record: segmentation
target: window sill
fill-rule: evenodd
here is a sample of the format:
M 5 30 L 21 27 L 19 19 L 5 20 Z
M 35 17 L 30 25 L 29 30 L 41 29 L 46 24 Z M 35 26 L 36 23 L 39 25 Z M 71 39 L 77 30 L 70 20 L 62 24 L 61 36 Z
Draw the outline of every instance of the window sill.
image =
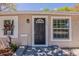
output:
M 8 38 L 8 36 L 6 35 L 2 36 L 0 36 L 0 38 Z M 18 38 L 18 36 L 11 35 L 11 38 Z
M 70 39 L 51 39 L 51 41 L 73 41 Z

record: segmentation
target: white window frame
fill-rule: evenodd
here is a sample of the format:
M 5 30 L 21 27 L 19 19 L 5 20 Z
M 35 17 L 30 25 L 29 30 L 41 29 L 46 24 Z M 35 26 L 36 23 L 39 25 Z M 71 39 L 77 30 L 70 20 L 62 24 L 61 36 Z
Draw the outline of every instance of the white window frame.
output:
M 72 35 L 71 22 L 71 17 L 69 16 L 52 16 L 51 19 L 51 41 L 72 41 Z M 65 18 L 69 19 L 69 39 L 53 39 L 53 19 L 57 19 L 55 18 L 59 19 L 57 18 L 62 19 L 67 19 Z
M 4 27 L 4 20 L 14 20 L 14 34 L 13 35 L 9 35 L 13 38 L 18 38 L 18 16 L 0 16 L 0 22 L 1 20 L 0 25 L 0 34 L 1 32 L 0 37 L 2 38 L 6 38 L 7 36 L 8 35 L 4 35 L 4 29 L 3 31 Z

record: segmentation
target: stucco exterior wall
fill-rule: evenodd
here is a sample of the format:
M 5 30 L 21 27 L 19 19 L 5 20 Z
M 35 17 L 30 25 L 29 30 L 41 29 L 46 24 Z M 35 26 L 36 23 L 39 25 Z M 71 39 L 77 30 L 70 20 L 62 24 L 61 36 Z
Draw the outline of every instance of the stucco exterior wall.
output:
M 16 14 L 14 15 L 10 14 L 12 15 L 0 15 L 3 16 L 18 16 L 18 38 L 15 38 L 13 41 L 17 43 L 19 45 L 32 45 L 32 16 L 43 16 L 41 15 L 46 16 L 48 16 L 48 45 L 56 45 L 56 44 L 60 46 L 61 47 L 79 47 L 79 15 L 64 15 L 50 14 L 52 15 L 46 14 L 18 14 L 20 15 Z M 71 22 L 72 36 L 71 34 L 72 40 L 70 41 L 52 41 L 51 38 L 51 16 L 71 16 Z M 30 21 L 28 24 L 26 20 L 27 19 L 31 20 Z M 4 39 L 4 40 L 7 38 L 0 38 L 0 39 Z

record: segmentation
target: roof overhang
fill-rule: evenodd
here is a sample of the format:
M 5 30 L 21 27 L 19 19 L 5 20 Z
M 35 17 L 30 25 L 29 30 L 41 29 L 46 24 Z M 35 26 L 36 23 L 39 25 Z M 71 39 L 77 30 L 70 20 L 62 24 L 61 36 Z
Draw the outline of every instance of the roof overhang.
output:
M 0 15 L 13 14 L 56 14 L 61 15 L 59 14 L 64 15 L 79 15 L 79 12 L 74 12 L 62 11 L 16 11 L 12 12 L 0 12 Z

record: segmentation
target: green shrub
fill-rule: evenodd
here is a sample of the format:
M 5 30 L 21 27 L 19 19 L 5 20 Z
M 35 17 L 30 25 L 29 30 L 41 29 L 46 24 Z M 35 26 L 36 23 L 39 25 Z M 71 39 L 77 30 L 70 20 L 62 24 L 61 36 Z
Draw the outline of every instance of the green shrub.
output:
M 17 45 L 12 43 L 10 46 L 10 48 L 13 49 L 11 50 L 15 52 L 17 50 L 18 46 Z

